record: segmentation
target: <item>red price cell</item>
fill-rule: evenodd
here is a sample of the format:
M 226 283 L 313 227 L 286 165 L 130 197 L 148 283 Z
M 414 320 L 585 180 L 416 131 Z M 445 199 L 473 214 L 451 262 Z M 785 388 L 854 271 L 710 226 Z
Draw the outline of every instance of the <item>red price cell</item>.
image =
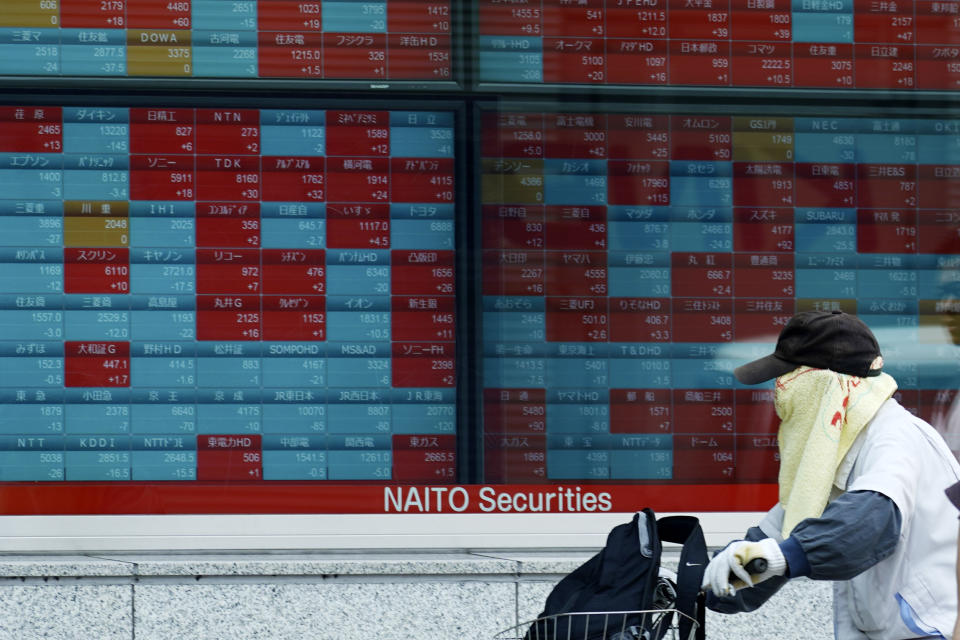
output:
M 192 155 L 196 150 L 194 113 L 192 109 L 170 109 L 130 108 L 130 146 L 132 154 L 185 154 Z
M 262 479 L 262 440 L 260 435 L 236 434 L 238 435 L 197 435 L 197 479 L 203 481 L 218 481 L 222 480 L 243 481 L 257 481 Z
M 62 152 L 63 144 L 62 107 L 0 107 L 0 152 L 23 152 L 56 153 Z
M 547 248 L 553 251 L 600 251 L 606 247 L 607 224 L 606 223 L 606 207 L 576 206 L 545 206 L 544 211 L 546 228 Z M 576 261 L 582 259 L 571 255 L 561 263 L 575 266 Z M 584 266 L 595 265 L 597 256 L 584 258 L 589 261 Z
M 776 436 L 780 421 L 776 414 L 774 407 L 774 389 L 737 389 L 735 393 L 735 409 L 739 433 L 747 433 L 761 435 Z M 779 334 L 779 328 L 776 333 Z
M 429 342 L 423 343 L 409 342 L 395 343 L 392 347 L 392 383 L 394 387 L 406 388 L 415 387 L 454 387 L 456 382 L 455 344 L 448 342 Z
M 669 37 L 673 40 L 684 39 L 707 40 L 728 40 L 730 36 L 730 8 L 727 0 L 716 2 L 709 0 L 669 0 Z
M 678 388 L 672 390 L 673 412 L 675 418 L 673 430 L 675 434 L 713 434 L 724 437 L 734 432 L 734 394 L 732 389 L 690 389 Z M 703 443 L 691 444 L 688 448 L 701 448 Z M 688 438 L 677 438 L 678 440 L 690 442 Z
M 543 251 L 483 251 L 483 295 L 522 296 L 541 296 L 545 294 L 545 258 Z
M 326 323 L 325 298 L 321 296 L 271 296 L 265 295 L 262 300 L 262 328 L 264 340 L 301 341 L 323 341 L 326 337 Z
M 663 40 L 608 40 L 606 58 L 607 82 L 613 84 L 633 84 L 656 85 L 667 84 L 669 72 L 667 42 Z
M 393 250 L 391 254 L 391 291 L 393 295 L 454 295 L 454 251 L 412 250 Z
M 271 32 L 261 30 L 258 35 L 258 71 L 261 77 L 285 77 L 318 78 L 324 77 L 323 61 L 324 55 L 324 42 L 322 34 L 307 31 L 293 32 L 289 31 Z
M 748 253 L 734 255 L 734 295 L 738 297 L 753 296 L 776 298 L 792 298 L 795 290 L 794 269 L 794 253 Z
M 609 317 L 607 299 L 600 297 L 551 297 L 546 299 L 546 332 L 548 342 L 606 342 L 609 338 Z
M 191 0 L 126 0 L 126 9 L 127 27 L 133 29 L 191 29 Z
M 604 0 L 582 0 L 574 5 L 567 3 L 560 4 L 552 3 L 545 3 L 543 10 L 543 32 L 545 36 L 564 37 L 593 37 L 597 38 L 605 36 L 605 17 Z
M 434 435 L 392 435 L 393 480 L 399 482 L 426 482 L 435 483 L 447 481 L 451 482 L 455 479 L 456 457 L 455 435 Z
M 608 292 L 606 254 L 599 252 L 552 252 L 547 254 L 545 281 L 547 296 L 605 296 Z
M 731 44 L 732 85 L 737 86 L 759 86 L 788 87 L 794 85 L 792 46 L 788 43 L 766 42 L 736 42 Z
M 388 78 L 395 80 L 409 79 L 426 80 L 450 80 L 452 75 L 451 56 L 451 40 L 449 36 L 436 35 L 394 34 L 388 36 Z
M 259 157 L 227 156 L 196 156 L 197 200 L 216 201 L 231 200 L 260 201 L 260 161 Z
M 951 209 L 960 208 L 960 193 L 956 190 L 955 186 L 960 178 L 960 165 L 942 165 L 920 164 L 918 170 L 918 184 L 917 188 L 918 206 L 925 209 Z M 942 132 L 945 136 L 947 131 Z
M 126 27 L 126 8 L 127 0 L 61 0 L 60 7 L 60 23 L 63 28 L 95 28 L 122 29 Z
M 311 296 L 326 294 L 326 281 L 325 250 L 287 249 L 264 249 L 260 254 L 263 269 L 262 284 L 264 294 L 293 294 Z
M 626 298 L 612 297 L 609 302 L 610 316 L 610 340 L 614 342 L 669 342 L 672 336 L 671 303 L 670 298 Z
M 875 2 L 871 0 L 854 0 L 854 41 L 858 43 L 879 43 L 912 44 L 916 42 L 915 5 L 928 4 L 925 2 L 916 2 L 912 0 L 906 0 L 899 2 Z
M 679 160 L 729 161 L 732 157 L 732 145 L 731 122 L 730 117 L 688 116 L 676 116 L 671 119 L 670 142 L 671 147 L 670 160 Z
M 545 244 L 545 226 L 543 220 L 543 205 L 483 205 L 481 214 L 483 218 L 482 229 L 484 249 L 530 249 L 543 248 Z
M 729 342 L 734 339 L 733 328 L 733 301 L 729 299 L 721 299 L 701 298 L 699 299 L 675 299 L 673 306 L 674 311 L 673 320 L 673 342 Z
M 917 252 L 917 214 L 913 210 L 868 209 L 857 209 L 857 250 L 861 253 L 905 253 L 909 254 Z
M 792 37 L 791 22 L 792 13 L 790 0 L 772 0 L 768 2 L 759 3 L 754 0 L 731 0 L 731 20 L 732 24 L 731 37 L 732 41 L 753 41 L 773 43 L 780 42 L 790 43 Z
M 736 447 L 736 466 L 734 474 L 735 479 L 742 482 L 776 482 L 778 478 L 780 459 L 778 440 L 775 436 L 737 435 L 735 439 Z M 743 424 L 738 412 L 738 423 Z
M 608 161 L 608 205 L 670 205 L 670 179 L 669 162 L 635 161 Z
M 388 159 L 370 159 L 328 158 L 327 187 L 327 198 L 329 202 L 390 202 L 391 180 Z
M 484 429 L 487 434 L 544 434 L 546 429 L 546 412 L 545 389 L 512 389 L 486 388 L 483 392 L 483 411 Z
M 217 248 L 234 247 L 240 250 L 260 246 L 260 212 L 259 203 L 233 202 L 221 202 L 217 203 L 201 203 L 197 205 L 196 222 L 196 246 Z
M 857 177 L 855 165 L 815 163 L 798 163 L 794 165 L 796 185 L 796 207 L 854 207 L 857 201 L 856 184 Z
M 335 248 L 390 249 L 390 218 L 389 205 L 338 204 L 329 206 L 327 212 L 327 248 Z
M 960 47 L 949 45 L 941 45 L 937 46 L 917 46 L 917 88 L 932 90 L 955 90 L 960 89 Z M 955 37 L 954 42 L 960 41 L 960 32 Z
M 488 482 L 505 483 L 546 482 L 546 435 L 510 434 L 500 435 L 489 435 L 484 438 L 484 463 L 485 477 Z
M 64 248 L 64 293 L 83 293 L 126 294 L 130 292 L 129 248 Z
M 193 156 L 133 155 L 130 158 L 130 196 L 132 200 L 194 200 L 196 193 L 196 176 Z
M 64 387 L 130 387 L 130 351 L 128 342 L 102 342 L 68 341 L 64 343 L 65 352 L 64 365 Z
M 455 339 L 456 324 L 455 301 L 454 297 L 422 296 L 394 296 L 391 300 L 391 338 L 400 341 L 422 341 L 426 340 L 441 341 L 451 341 Z
M 671 256 L 672 280 L 672 293 L 674 297 L 723 297 L 732 295 L 732 258 L 730 254 L 714 253 L 695 253 L 673 252 Z
M 260 255 L 259 250 L 243 249 L 196 249 L 197 274 L 196 278 L 197 292 L 201 294 L 258 294 L 262 291 Z
M 733 167 L 733 199 L 736 206 L 792 207 L 794 203 L 794 169 L 792 163 L 756 162 L 734 162 Z
M 451 33 L 451 5 L 450 0 L 391 0 L 389 7 L 387 27 L 388 32 L 394 34 L 428 34 Z
M 587 83 L 598 84 L 606 81 L 605 72 L 606 60 L 604 39 L 545 38 L 543 40 L 543 81 L 549 83 Z
M 917 207 L 917 166 L 912 164 L 895 165 L 891 164 L 858 164 L 857 169 L 857 202 L 859 206 L 867 208 L 904 207 Z
M 857 88 L 912 89 L 916 86 L 915 73 L 915 46 L 911 44 L 857 44 L 855 48 L 855 75 Z
M 737 340 L 766 340 L 775 341 L 780 332 L 794 313 L 795 303 L 792 297 L 753 299 L 736 299 L 734 310 L 734 318 L 735 336 Z M 756 295 L 764 295 L 762 292 Z
M 736 469 L 732 437 L 725 438 L 715 437 L 709 438 L 686 436 L 674 438 L 673 467 L 673 480 L 683 482 L 727 483 L 734 478 Z M 698 443 L 696 448 L 687 448 L 681 445 L 690 445 L 694 442 Z
M 355 33 L 325 33 L 323 37 L 323 74 L 325 78 L 359 78 L 375 80 L 387 79 L 387 39 L 385 34 Z
M 551 158 L 591 158 L 602 159 L 607 157 L 607 127 L 606 116 L 599 114 L 559 114 L 546 120 L 544 124 L 544 142 L 546 155 Z
M 853 44 L 817 44 L 795 43 L 794 48 L 794 87 L 850 88 L 854 87 L 854 61 Z
M 733 238 L 735 251 L 793 251 L 794 245 L 794 215 L 793 208 L 734 208 Z
M 319 157 L 291 157 L 264 156 L 261 160 L 261 170 L 263 201 L 296 201 L 317 202 L 325 200 L 326 192 L 325 158 Z
M 714 435 L 707 434 L 675 436 L 673 441 L 674 480 L 692 482 L 728 481 L 733 478 L 735 470 L 735 440 L 733 435 Z M 679 414 L 679 407 L 675 406 L 675 412 Z M 677 423 L 681 422 L 678 414 Z
M 260 152 L 260 138 L 259 111 L 255 109 L 234 109 L 230 110 L 214 109 L 197 109 L 196 114 L 196 141 L 198 154 L 234 155 L 249 155 L 258 156 Z
M 390 133 L 389 113 L 384 111 L 328 111 L 326 118 L 326 149 L 328 156 L 389 156 Z
M 453 203 L 455 196 L 454 163 L 452 158 L 392 158 L 390 161 L 392 202 Z
M 917 42 L 922 45 L 952 45 L 960 42 L 960 3 L 955 0 L 948 0 L 935 2 L 914 2 Z
M 729 42 L 707 41 L 686 41 L 672 40 L 670 44 L 669 65 L 669 76 L 674 85 L 692 85 L 727 86 L 731 84 L 730 65 L 731 51 Z
M 543 157 L 543 149 L 545 118 L 540 114 L 511 113 L 507 114 L 485 113 L 482 118 L 482 128 L 485 133 L 481 142 L 481 154 L 485 157 L 512 158 L 535 157 Z
M 267 31 L 320 32 L 322 28 L 322 13 L 320 0 L 311 1 L 289 0 L 271 0 L 268 6 L 261 5 L 257 20 L 258 30 L 262 32 Z
M 608 39 L 622 38 L 626 39 L 639 38 L 646 40 L 667 38 L 667 0 L 644 0 L 643 5 L 635 3 L 631 6 L 625 3 L 614 7 L 613 3 L 609 3 L 606 9 L 607 21 L 606 27 Z
M 197 305 L 197 340 L 223 340 L 256 341 L 261 340 L 261 316 L 259 295 L 197 295 L 196 299 Z
M 673 419 L 670 389 L 610 389 L 610 433 L 664 434 L 673 432 Z
M 507 5 L 495 0 L 480 0 L 478 10 L 480 35 L 506 35 L 539 36 L 543 33 L 542 27 L 543 13 L 541 7 L 541 0 L 517 0 Z
M 666 160 L 670 159 L 670 127 L 669 116 L 654 116 L 638 114 L 624 115 L 608 115 L 609 144 L 609 159 L 641 159 Z
M 918 253 L 925 254 L 952 255 L 960 254 L 960 213 L 955 209 L 949 210 L 922 210 L 917 212 L 918 218 Z

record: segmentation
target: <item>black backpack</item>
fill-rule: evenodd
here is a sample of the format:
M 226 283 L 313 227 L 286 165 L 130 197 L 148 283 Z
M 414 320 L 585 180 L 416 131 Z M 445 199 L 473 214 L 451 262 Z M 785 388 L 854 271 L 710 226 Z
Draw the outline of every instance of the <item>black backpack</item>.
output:
M 665 635 L 673 623 L 672 613 L 659 616 L 632 614 L 588 616 L 575 614 L 666 609 L 676 609 L 690 618 L 682 616 L 676 624 L 682 640 L 689 639 L 693 620 L 697 621 L 696 640 L 704 640 L 704 600 L 700 587 L 708 559 L 706 544 L 698 519 L 691 516 L 671 516 L 657 520 L 653 510 L 646 509 L 635 514 L 631 522 L 616 526 L 610 531 L 605 548 L 561 580 L 548 595 L 544 610 L 527 631 L 525 640 L 542 640 L 565 639 L 590 640 L 604 638 L 657 640 Z M 683 544 L 675 583 L 660 576 L 661 541 Z

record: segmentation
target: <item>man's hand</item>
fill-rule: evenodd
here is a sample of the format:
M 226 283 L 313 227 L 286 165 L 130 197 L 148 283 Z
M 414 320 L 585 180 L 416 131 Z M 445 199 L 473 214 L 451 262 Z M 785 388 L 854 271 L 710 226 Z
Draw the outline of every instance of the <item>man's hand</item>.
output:
M 785 574 L 787 567 L 786 561 L 776 541 L 771 538 L 765 538 L 757 542 L 739 540 L 731 543 L 711 560 L 705 571 L 702 585 L 704 589 L 710 588 L 716 596 L 733 596 L 738 589 L 757 584 L 773 576 Z M 766 562 L 766 568 L 762 573 L 750 574 L 745 567 L 752 559 L 763 558 Z

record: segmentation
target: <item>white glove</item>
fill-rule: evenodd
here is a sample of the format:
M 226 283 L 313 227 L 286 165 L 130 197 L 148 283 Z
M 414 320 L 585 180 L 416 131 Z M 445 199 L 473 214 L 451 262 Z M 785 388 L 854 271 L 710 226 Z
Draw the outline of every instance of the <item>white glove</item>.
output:
M 711 560 L 705 571 L 702 585 L 704 589 L 710 588 L 716 596 L 733 596 L 737 589 L 755 585 L 773 576 L 785 575 L 787 564 L 778 544 L 773 538 L 765 538 L 757 542 L 739 540 L 731 543 Z M 766 570 L 758 574 L 751 574 L 744 568 L 754 558 L 764 558 L 767 563 Z

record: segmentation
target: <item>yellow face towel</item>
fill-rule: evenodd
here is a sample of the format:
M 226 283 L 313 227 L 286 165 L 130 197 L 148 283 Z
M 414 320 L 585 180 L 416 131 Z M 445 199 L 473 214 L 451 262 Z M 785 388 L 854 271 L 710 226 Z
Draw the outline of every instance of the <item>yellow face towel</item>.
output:
M 803 366 L 776 379 L 775 407 L 781 422 L 778 435 L 780 455 L 779 488 L 780 502 L 785 511 L 782 534 L 785 539 L 797 523 L 808 517 L 819 517 L 827 504 L 837 469 L 856 438 L 882 405 L 898 389 L 895 380 L 887 374 L 863 378 L 826 370 Z

